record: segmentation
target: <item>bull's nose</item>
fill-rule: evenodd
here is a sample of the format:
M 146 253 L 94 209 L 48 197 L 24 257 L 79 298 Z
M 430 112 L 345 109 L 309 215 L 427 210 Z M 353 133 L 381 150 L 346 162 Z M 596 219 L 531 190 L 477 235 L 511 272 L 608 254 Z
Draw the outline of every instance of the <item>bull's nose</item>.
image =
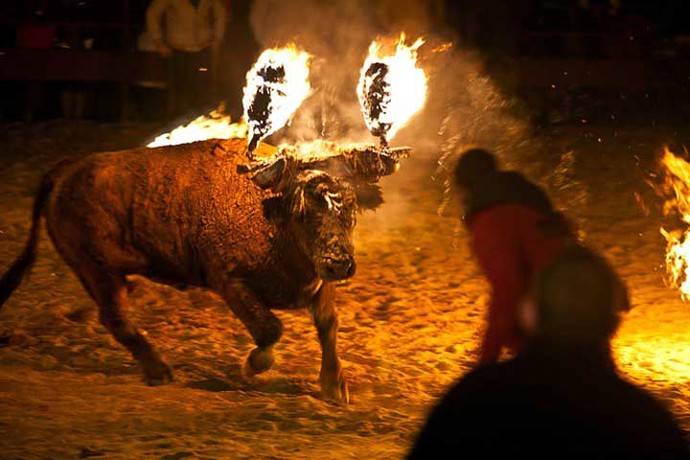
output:
M 356 270 L 356 262 L 352 259 L 349 258 L 345 259 L 331 260 L 327 267 L 327 271 L 330 278 L 337 279 L 343 279 L 348 278 L 354 275 Z
M 352 259 L 348 259 L 343 265 L 344 271 L 346 277 L 350 277 L 354 275 L 356 270 L 356 264 L 354 260 Z

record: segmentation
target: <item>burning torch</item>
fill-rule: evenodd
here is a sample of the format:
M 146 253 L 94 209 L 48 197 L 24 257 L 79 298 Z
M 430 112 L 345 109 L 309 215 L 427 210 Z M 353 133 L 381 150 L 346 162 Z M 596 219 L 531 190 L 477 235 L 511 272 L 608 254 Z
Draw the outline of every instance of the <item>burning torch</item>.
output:
M 399 130 L 406 125 L 410 118 L 422 108 L 426 99 L 427 79 L 423 70 L 417 66 L 417 49 L 425 42 L 420 38 L 408 46 L 405 42 L 405 35 L 403 33 L 395 45 L 395 51 L 391 54 L 383 54 L 382 45 L 376 41 L 372 42 L 369 48 L 369 53 L 361 69 L 357 92 L 365 123 L 371 134 L 379 138 L 381 147 L 384 152 L 390 152 L 389 143 Z
M 309 80 L 309 61 L 311 56 L 307 53 L 298 49 L 293 45 L 282 48 L 268 49 L 262 53 L 255 64 L 247 74 L 247 84 L 244 90 L 243 102 L 245 118 L 249 124 L 247 157 L 253 161 L 253 154 L 261 140 L 280 129 L 287 124 L 294 113 L 311 91 Z

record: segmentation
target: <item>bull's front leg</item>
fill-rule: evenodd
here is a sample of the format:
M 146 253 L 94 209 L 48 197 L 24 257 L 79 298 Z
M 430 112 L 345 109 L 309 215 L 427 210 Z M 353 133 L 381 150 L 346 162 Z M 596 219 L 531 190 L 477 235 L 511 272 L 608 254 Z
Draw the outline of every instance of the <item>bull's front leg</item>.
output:
M 331 283 L 324 283 L 314 297 L 310 306 L 310 310 L 317 330 L 322 352 L 322 359 L 320 375 L 320 381 L 322 393 L 325 398 L 337 400 L 345 403 L 349 403 L 349 395 L 347 383 L 343 375 L 341 364 L 337 355 L 336 344 L 337 340 L 338 320 L 334 305 L 335 285 Z
M 241 320 L 253 338 L 256 345 L 247 358 L 243 367 L 243 376 L 252 377 L 257 374 L 270 370 L 274 362 L 273 347 L 279 340 L 282 334 L 282 323 L 269 309 L 260 302 L 249 288 L 241 280 L 233 280 L 225 284 L 222 294 L 226 302 L 235 315 Z

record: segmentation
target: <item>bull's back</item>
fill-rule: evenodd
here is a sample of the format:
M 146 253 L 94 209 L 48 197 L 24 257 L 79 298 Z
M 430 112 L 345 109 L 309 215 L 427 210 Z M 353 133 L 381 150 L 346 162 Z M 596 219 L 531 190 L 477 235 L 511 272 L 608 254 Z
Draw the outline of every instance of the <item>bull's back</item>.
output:
M 225 270 L 232 266 L 244 266 L 256 263 L 269 249 L 273 225 L 265 218 L 262 201 L 270 196 L 254 185 L 247 176 L 238 173 L 237 167 L 246 161 L 244 140 L 210 141 L 169 148 L 154 149 L 149 155 L 135 194 L 133 206 L 133 225 L 137 243 L 149 253 L 184 261 L 193 270 Z
M 207 141 L 191 144 L 150 149 L 144 148 L 90 155 L 71 166 L 60 177 L 48 210 L 49 228 L 57 246 L 65 246 L 65 240 L 76 242 L 91 254 L 110 265 L 131 265 L 130 272 L 162 272 L 154 275 L 185 278 L 209 270 L 208 259 L 226 259 L 229 264 L 242 264 L 266 249 L 267 237 L 272 231 L 262 212 L 262 201 L 268 196 L 237 171 L 237 166 L 245 161 L 246 142 L 240 140 Z

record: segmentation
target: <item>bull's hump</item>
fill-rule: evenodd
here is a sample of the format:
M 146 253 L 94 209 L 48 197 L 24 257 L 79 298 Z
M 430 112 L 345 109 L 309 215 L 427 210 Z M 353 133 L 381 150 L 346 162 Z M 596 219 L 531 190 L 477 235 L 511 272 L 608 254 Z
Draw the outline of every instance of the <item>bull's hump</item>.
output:
M 249 161 L 247 155 L 247 140 L 243 138 L 232 138 L 227 140 L 215 139 L 153 149 L 152 151 L 159 155 L 164 155 L 168 157 L 178 157 L 185 159 L 192 157 L 212 158 L 218 166 L 225 165 L 234 165 L 245 164 Z M 268 144 L 261 144 L 253 154 L 259 158 L 268 158 L 273 156 L 277 153 L 277 148 Z
M 248 162 L 247 153 L 247 140 L 243 138 L 234 138 L 231 139 L 220 141 L 213 147 L 213 154 L 217 156 L 222 156 L 226 155 L 238 160 L 238 163 Z M 277 152 L 277 148 L 269 144 L 260 144 L 254 152 L 254 156 L 260 158 L 266 158 L 274 156 Z

